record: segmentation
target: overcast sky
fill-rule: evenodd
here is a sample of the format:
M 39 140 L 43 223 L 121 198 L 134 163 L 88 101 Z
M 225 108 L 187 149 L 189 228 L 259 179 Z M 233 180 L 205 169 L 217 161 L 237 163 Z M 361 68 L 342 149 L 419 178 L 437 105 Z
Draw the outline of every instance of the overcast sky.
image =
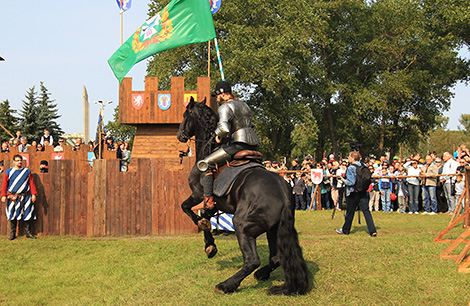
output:
M 21 1 L 7 1 L 0 11 L 0 55 L 6 60 L 0 63 L 0 102 L 8 99 L 13 109 L 20 110 L 26 91 L 34 85 L 38 89 L 42 80 L 57 104 L 61 117 L 58 122 L 66 133 L 83 132 L 82 105 L 83 85 L 87 87 L 90 103 L 90 129 L 92 135 L 96 125 L 99 107 L 91 102 L 99 100 L 114 102 L 105 108 L 105 122 L 110 119 L 118 101 L 118 83 L 107 63 L 108 59 L 120 45 L 120 13 L 115 0 L 88 0 L 74 1 L 52 0 L 23 0 Z M 124 42 L 147 18 L 148 0 L 133 0 L 131 9 L 124 13 Z M 443 115 L 450 117 L 448 129 L 457 129 L 459 116 L 463 113 L 470 113 L 467 101 L 470 96 L 470 88 L 460 83 L 455 89 L 456 96 L 452 101 L 451 110 Z M 126 75 L 133 78 L 133 90 L 143 90 L 146 61 L 141 61 Z M 470 57 L 468 50 L 464 50 L 463 55 Z

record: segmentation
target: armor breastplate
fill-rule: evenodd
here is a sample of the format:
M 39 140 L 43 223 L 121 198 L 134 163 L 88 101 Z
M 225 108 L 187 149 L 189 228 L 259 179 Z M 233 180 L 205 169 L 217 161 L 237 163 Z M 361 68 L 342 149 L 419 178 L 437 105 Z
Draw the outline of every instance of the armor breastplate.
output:
M 236 100 L 229 100 L 228 102 L 220 106 L 218 110 L 219 116 L 219 121 L 215 132 L 221 139 L 230 135 L 230 142 L 239 142 L 246 143 L 250 145 L 257 145 L 260 140 L 252 128 L 251 115 L 251 111 L 249 107 L 245 102 Z

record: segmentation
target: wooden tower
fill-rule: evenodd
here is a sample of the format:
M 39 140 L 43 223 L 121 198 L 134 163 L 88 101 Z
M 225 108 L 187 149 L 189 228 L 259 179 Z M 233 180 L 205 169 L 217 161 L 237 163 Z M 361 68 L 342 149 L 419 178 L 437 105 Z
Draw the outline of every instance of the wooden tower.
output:
M 202 101 L 205 97 L 207 101 L 211 101 L 210 77 L 199 77 L 197 81 L 197 90 L 193 91 L 185 91 L 184 81 L 184 77 L 174 77 L 171 81 L 171 91 L 158 91 L 158 78 L 145 78 L 145 91 L 132 91 L 132 78 L 124 78 L 120 86 L 119 97 L 119 123 L 133 125 L 137 127 L 132 153 L 132 158 L 163 158 L 170 163 L 179 164 L 179 151 L 188 149 L 186 144 L 181 143 L 177 140 L 176 136 L 179 126 L 183 118 L 183 114 L 191 96 L 197 101 Z

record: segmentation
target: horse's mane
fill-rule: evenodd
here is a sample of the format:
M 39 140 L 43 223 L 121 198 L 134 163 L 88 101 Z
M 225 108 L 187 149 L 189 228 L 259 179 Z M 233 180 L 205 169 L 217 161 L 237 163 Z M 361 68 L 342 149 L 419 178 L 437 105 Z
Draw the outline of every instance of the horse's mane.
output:
M 209 107 L 204 103 L 202 102 L 200 103 L 196 103 L 196 104 L 200 110 L 201 118 L 207 130 L 208 131 L 212 131 L 213 133 L 216 129 L 216 128 L 218 121 L 218 115 Z M 206 136 L 210 136 L 212 135 L 208 135 Z

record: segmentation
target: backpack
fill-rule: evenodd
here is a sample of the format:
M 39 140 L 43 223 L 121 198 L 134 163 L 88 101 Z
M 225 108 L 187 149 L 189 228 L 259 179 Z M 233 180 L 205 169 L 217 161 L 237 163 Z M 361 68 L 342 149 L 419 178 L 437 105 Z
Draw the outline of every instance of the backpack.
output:
M 368 189 L 371 183 L 371 178 L 372 174 L 371 172 L 365 164 L 361 163 L 360 167 L 359 165 L 353 164 L 356 168 L 356 182 L 354 188 L 355 188 L 355 192 L 366 192 Z

